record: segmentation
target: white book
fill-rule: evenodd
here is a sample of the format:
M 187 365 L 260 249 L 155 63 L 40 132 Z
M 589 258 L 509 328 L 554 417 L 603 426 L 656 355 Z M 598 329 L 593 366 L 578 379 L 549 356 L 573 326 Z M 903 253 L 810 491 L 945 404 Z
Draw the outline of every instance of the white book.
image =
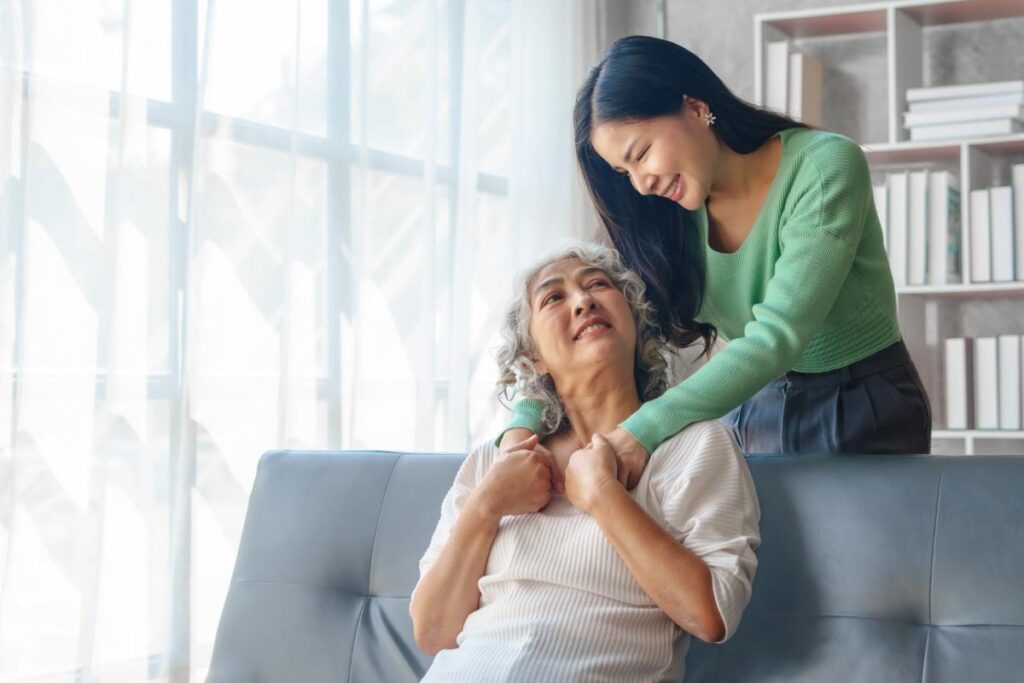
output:
M 1013 104 L 992 107 L 952 109 L 927 112 L 904 112 L 904 127 L 909 128 L 940 124 L 980 121 L 1008 118 L 1024 119 L 1024 107 L 1019 104 Z
M 1012 178 L 1014 213 L 1014 231 L 1016 252 L 1015 265 L 1016 280 L 1024 281 L 1024 164 L 1017 164 L 1012 167 Z
M 1014 280 L 1014 259 L 1015 255 L 1014 244 L 1013 209 L 1012 187 L 1008 186 L 990 188 L 990 222 L 992 234 L 991 240 L 992 262 L 992 282 L 1009 282 Z
M 959 138 L 969 138 L 987 136 L 1008 135 L 1024 130 L 1024 123 L 1016 119 L 1008 118 L 966 123 L 948 124 L 942 124 L 930 126 L 919 126 L 910 128 L 910 136 L 912 141 L 929 141 Z
M 970 221 L 969 227 L 970 243 L 970 266 L 971 282 L 991 282 L 991 234 L 989 206 L 989 191 L 985 189 L 971 190 L 969 211 Z
M 887 234 L 888 212 L 887 188 L 886 184 L 872 186 L 873 192 L 874 204 L 881 228 L 883 244 L 888 251 L 888 236 Z
M 924 285 L 927 280 L 928 247 L 927 240 L 928 178 L 928 170 L 910 172 L 909 187 L 907 260 L 907 284 L 912 285 Z
M 987 96 L 991 95 L 1024 93 L 1024 80 L 1008 81 L 954 85 L 909 88 L 906 92 L 906 102 L 913 102 L 925 100 L 946 99 L 965 97 Z
M 765 106 L 779 113 L 785 113 L 787 109 L 788 76 L 789 56 L 789 41 L 773 41 L 766 44 L 765 55 L 766 72 L 765 77 Z
M 975 340 L 975 366 L 974 371 L 975 387 L 975 414 L 977 429 L 999 429 L 999 412 L 998 407 L 999 387 L 997 339 L 993 337 L 980 337 Z
M 908 111 L 917 113 L 918 112 L 948 111 L 956 109 L 970 109 L 1011 105 L 1024 105 L 1024 90 L 1016 93 L 984 96 L 942 99 L 920 101 L 908 103 Z
M 973 338 L 950 338 L 945 340 L 945 381 L 946 427 L 950 429 L 974 429 L 973 377 L 974 373 Z
M 947 171 L 929 172 L 928 209 L 928 283 L 932 285 L 954 284 L 962 282 L 961 215 L 959 185 L 958 177 Z
M 821 126 L 822 120 L 822 66 L 821 62 L 806 54 L 795 50 L 789 56 L 788 89 L 788 113 L 791 117 L 813 126 Z
M 1021 337 L 1017 335 L 1002 335 L 998 337 L 999 399 L 999 428 L 1005 430 L 1020 430 L 1021 423 Z
M 888 256 L 893 275 L 894 283 L 898 288 L 907 284 L 907 243 L 909 176 L 908 172 L 898 172 L 888 175 L 888 228 L 889 236 L 888 245 L 889 249 Z

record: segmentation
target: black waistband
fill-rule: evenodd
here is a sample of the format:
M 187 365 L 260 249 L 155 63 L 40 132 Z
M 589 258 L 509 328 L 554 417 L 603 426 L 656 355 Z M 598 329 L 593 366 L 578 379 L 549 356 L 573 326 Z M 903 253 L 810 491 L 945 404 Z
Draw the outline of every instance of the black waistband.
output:
M 861 360 L 855 362 L 850 365 L 830 371 L 819 373 L 805 373 L 794 371 L 790 371 L 776 381 L 805 386 L 822 384 L 833 385 L 879 373 L 912 362 L 905 343 L 901 340 Z

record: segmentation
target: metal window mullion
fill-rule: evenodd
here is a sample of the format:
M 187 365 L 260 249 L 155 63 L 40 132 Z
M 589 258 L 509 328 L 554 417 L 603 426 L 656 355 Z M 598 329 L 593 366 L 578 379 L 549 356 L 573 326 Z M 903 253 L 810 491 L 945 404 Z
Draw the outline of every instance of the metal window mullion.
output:
M 354 298 L 348 279 L 349 268 L 346 259 L 351 253 L 351 216 L 350 165 L 357 155 L 350 141 L 350 10 L 348 0 L 330 0 L 328 7 L 327 80 L 327 147 L 334 152 L 328 156 L 327 168 L 326 284 L 327 342 L 326 356 L 327 360 L 326 390 L 327 406 L 327 447 L 337 449 L 342 447 L 341 315 L 351 315 Z
M 169 420 L 170 517 L 172 521 L 169 551 L 172 564 L 170 617 L 166 675 L 170 683 L 189 683 L 191 663 L 192 576 L 192 521 L 191 498 L 194 479 L 196 447 L 195 431 L 188 417 L 185 399 L 185 324 L 189 263 L 189 207 L 194 198 L 189 196 L 192 183 L 194 150 L 197 143 L 194 114 L 197 103 L 198 67 L 198 0 L 172 0 L 172 94 L 170 184 L 170 267 L 169 306 L 171 311 L 169 329 L 170 376 L 172 393 Z M 175 537 L 176 527 L 183 536 Z

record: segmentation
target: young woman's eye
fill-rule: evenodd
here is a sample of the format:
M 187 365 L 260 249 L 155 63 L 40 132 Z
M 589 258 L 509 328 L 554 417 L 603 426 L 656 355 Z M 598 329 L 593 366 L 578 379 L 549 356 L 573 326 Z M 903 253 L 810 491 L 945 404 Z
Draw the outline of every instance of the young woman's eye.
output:
M 646 155 L 647 151 L 651 148 L 649 146 L 645 147 L 643 151 L 637 156 L 637 160 L 638 162 L 643 160 Z

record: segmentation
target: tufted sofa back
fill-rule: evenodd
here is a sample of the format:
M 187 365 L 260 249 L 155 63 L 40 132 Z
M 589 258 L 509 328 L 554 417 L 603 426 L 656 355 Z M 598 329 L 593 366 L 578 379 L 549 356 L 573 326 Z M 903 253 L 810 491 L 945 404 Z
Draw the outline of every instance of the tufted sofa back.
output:
M 762 509 L 762 543 L 753 597 L 737 634 L 725 645 L 710 646 L 694 640 L 687 662 L 686 681 L 879 681 L 1024 681 L 1024 457 L 851 456 L 748 456 Z M 458 454 L 407 454 L 376 452 L 275 452 L 262 456 L 250 500 L 233 577 L 218 630 L 208 683 L 356 682 L 361 683 L 416 681 L 431 661 L 415 647 L 408 607 L 410 592 L 418 577 L 417 563 L 436 524 L 441 502 L 464 455 Z

